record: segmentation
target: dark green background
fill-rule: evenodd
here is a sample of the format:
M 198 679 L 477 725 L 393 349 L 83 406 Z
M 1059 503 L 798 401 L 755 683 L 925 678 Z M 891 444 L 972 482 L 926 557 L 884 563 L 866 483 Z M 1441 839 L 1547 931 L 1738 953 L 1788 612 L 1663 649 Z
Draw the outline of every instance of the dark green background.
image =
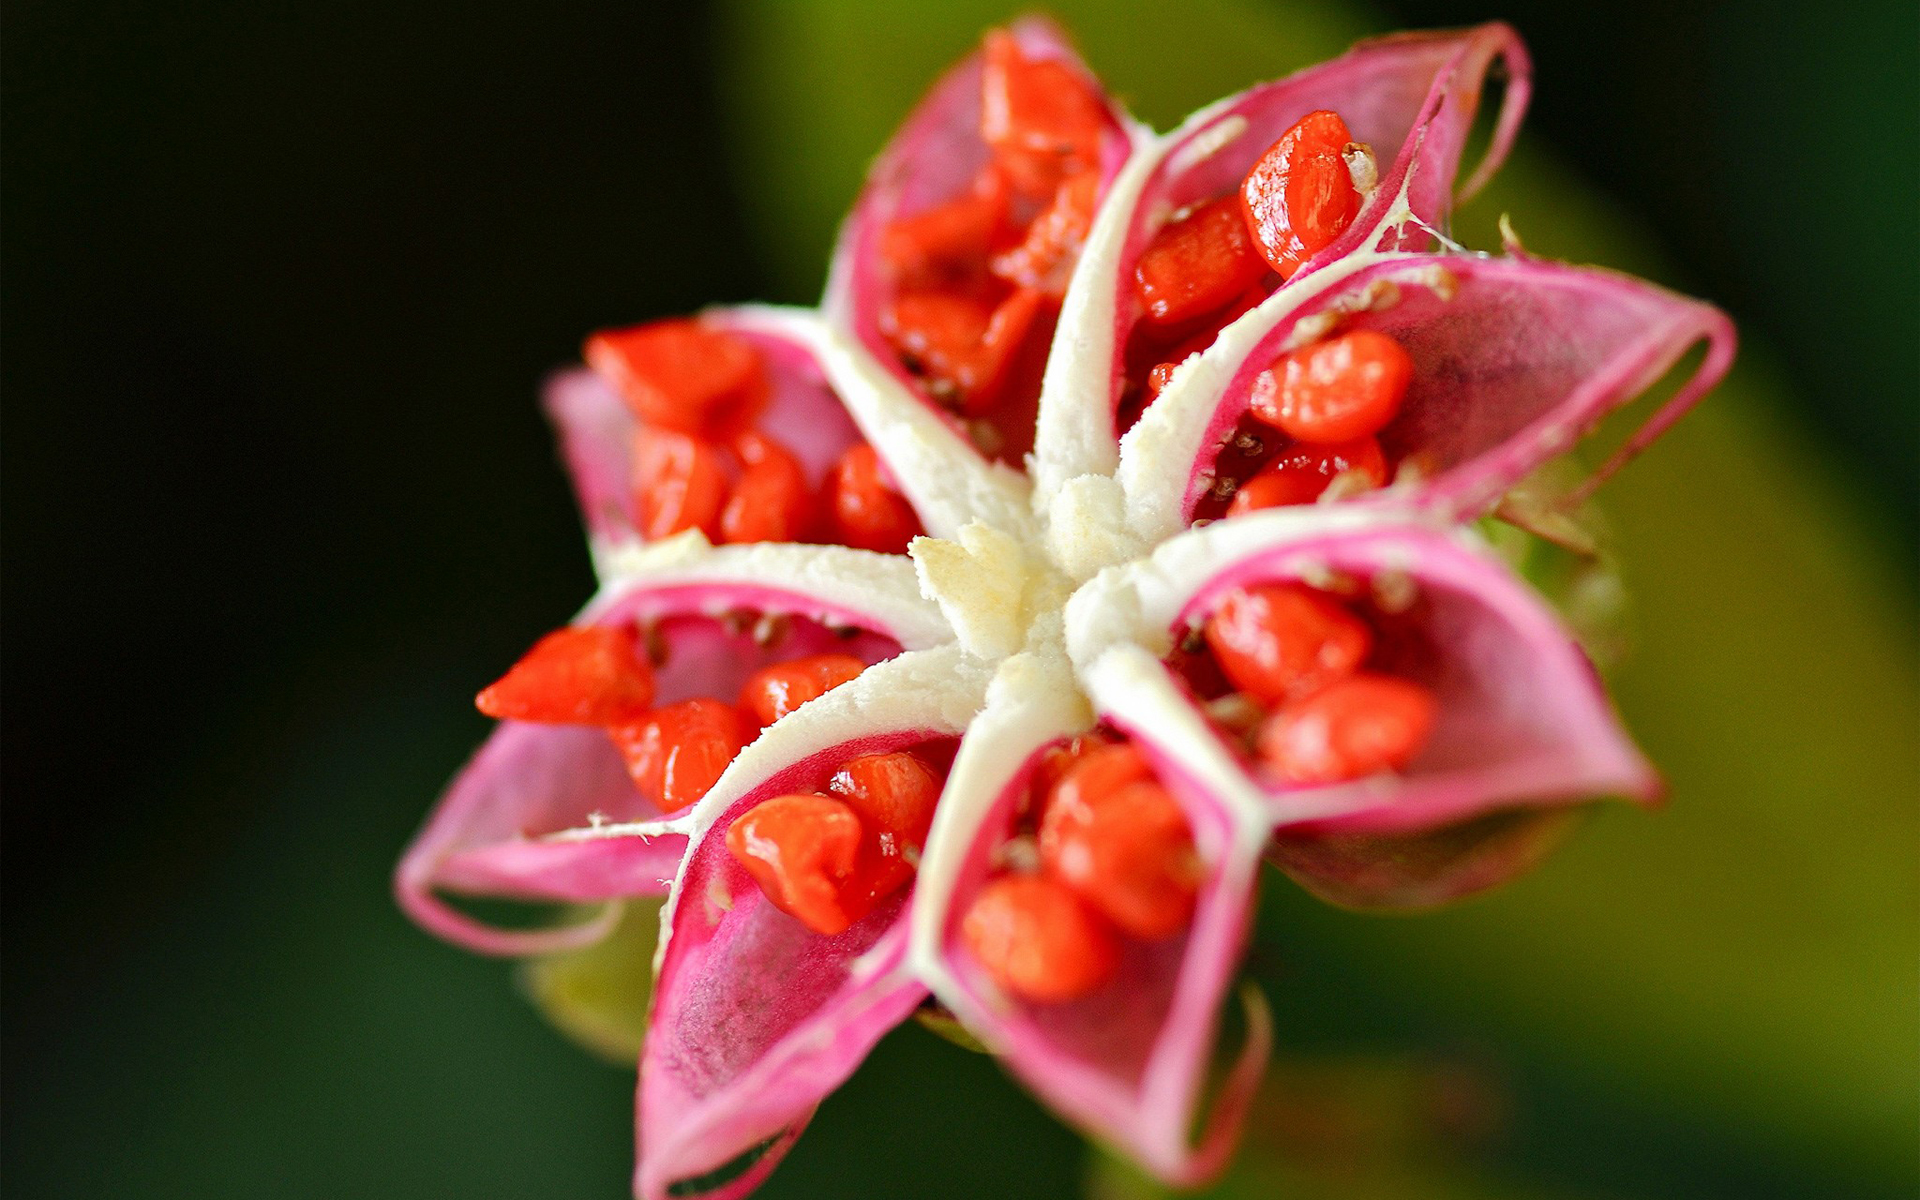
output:
M 0 293 L 4 555 L 4 1179 L 18 1197 L 619 1196 L 626 1188 L 632 1079 L 564 1045 L 514 992 L 506 968 L 439 946 L 404 924 L 385 897 L 389 866 L 445 776 L 485 730 L 464 697 L 587 593 L 587 561 L 534 401 L 537 380 L 592 327 L 734 299 L 809 300 L 857 168 L 935 65 L 958 54 L 996 6 L 775 5 L 97 4 L 20 0 L 6 8 Z M 1164 126 L 1187 104 L 1304 63 L 1353 32 L 1509 17 L 1533 46 L 1539 91 L 1511 204 L 1531 245 L 1628 264 L 1728 306 L 1748 339 L 1742 385 L 1619 484 L 1622 529 L 1673 527 L 1696 540 L 1642 538 L 1644 652 L 1622 678 L 1622 707 L 1677 784 L 1669 815 L 1608 814 L 1563 864 L 1459 916 L 1390 923 L 1330 913 L 1274 886 L 1256 953 L 1290 1052 L 1399 1077 L 1465 1061 L 1504 1117 L 1468 1148 L 1369 1134 L 1413 1167 L 1290 1177 L 1303 1196 L 1909 1196 L 1914 1191 L 1913 625 L 1920 33 L 1912 6 L 1404 1 L 1379 9 L 1065 4 L 1093 59 Z M 1064 1195 L 1084 1173 L 1081 1147 L 984 1061 L 911 1029 L 893 1037 L 824 1112 L 766 1195 Z M 1576 945 L 1553 969 L 1512 952 L 1527 924 Z M 1805 802 L 1753 819 L 1739 805 L 1749 780 Z M 1637 1008 L 1604 1000 L 1623 973 Z

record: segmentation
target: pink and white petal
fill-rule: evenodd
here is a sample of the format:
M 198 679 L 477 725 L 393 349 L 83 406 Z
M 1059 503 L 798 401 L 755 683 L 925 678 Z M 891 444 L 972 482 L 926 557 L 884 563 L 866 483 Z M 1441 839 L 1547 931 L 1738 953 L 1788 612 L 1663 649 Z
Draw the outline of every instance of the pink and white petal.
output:
M 1113 472 L 1126 345 L 1139 317 L 1134 278 L 1138 258 L 1172 214 L 1184 207 L 1235 191 L 1260 156 L 1302 116 L 1324 108 L 1341 113 L 1356 139 L 1383 156 L 1379 184 L 1348 231 L 1302 267 L 1295 282 L 1359 250 L 1423 246 L 1449 217 L 1452 187 L 1485 80 L 1496 61 L 1505 64 L 1508 85 L 1487 153 L 1463 190 L 1468 194 L 1489 178 L 1509 150 L 1530 93 L 1530 60 L 1518 36 L 1505 24 L 1492 23 L 1464 31 L 1399 35 L 1361 43 L 1341 57 L 1223 100 L 1196 113 L 1130 161 L 1091 230 L 1063 311 L 1042 399 L 1034 476 L 1044 500 L 1074 475 Z M 1271 298 L 1240 321 L 1253 321 L 1281 302 Z
M 705 324 L 741 336 L 762 355 L 770 391 L 758 426 L 793 452 L 813 486 L 818 487 L 837 458 L 860 439 L 854 422 L 826 380 L 817 352 L 817 318 L 811 311 L 761 306 L 708 309 L 698 317 Z M 580 368 L 559 372 L 547 383 L 545 409 L 553 423 L 597 561 L 642 543 L 633 506 L 634 439 L 642 434 L 640 425 L 616 393 L 591 370 Z
M 904 649 L 928 649 L 953 639 L 938 606 L 922 596 L 914 566 L 906 557 L 835 546 L 764 543 L 711 547 L 676 539 L 628 551 L 611 559 L 609 577 L 582 615 L 592 620 L 621 619 L 650 622 L 673 616 L 701 615 L 738 626 L 740 614 L 764 614 L 789 618 L 790 634 L 807 638 L 807 654 L 855 645 L 848 652 L 876 661 Z M 731 640 L 726 647 L 710 651 L 702 640 L 696 660 L 672 654 L 656 672 L 656 683 L 664 691 L 730 696 L 760 662 L 766 648 Z M 864 637 L 884 641 L 886 653 L 864 654 Z M 685 690 L 678 683 L 683 669 L 689 676 Z M 664 704 L 685 696 L 671 695 L 660 700 Z
M 781 793 L 816 790 L 849 756 L 922 746 L 951 747 L 978 708 L 986 681 L 981 668 L 950 647 L 905 654 L 810 703 L 773 726 L 738 758 L 694 811 L 692 840 L 663 919 L 663 941 L 640 1080 L 637 1193 L 648 1200 L 682 1192 L 683 1181 L 706 1176 L 775 1138 L 748 1173 L 716 1194 L 737 1196 L 768 1172 L 822 1099 L 850 1075 L 874 1044 L 923 1000 L 926 990 L 905 965 L 911 890 L 898 893 L 840 935 L 817 936 L 772 905 L 724 846 L 730 823 L 758 802 Z
M 1296 579 L 1318 586 L 1352 586 L 1398 624 L 1376 667 L 1432 689 L 1440 712 L 1426 748 L 1405 771 L 1332 786 L 1288 788 L 1264 779 L 1188 705 L 1203 735 L 1170 741 L 1167 750 L 1238 800 L 1262 804 L 1271 819 L 1284 867 L 1310 885 L 1353 905 L 1431 904 L 1492 884 L 1538 860 L 1556 825 L 1482 820 L 1502 813 L 1555 813 L 1600 797 L 1619 795 L 1651 802 L 1660 795 L 1660 780 L 1617 722 L 1591 664 L 1544 603 L 1467 532 L 1401 524 L 1361 508 L 1274 510 L 1208 526 L 1164 544 L 1149 560 L 1096 579 L 1070 602 L 1068 628 L 1076 662 L 1097 662 L 1119 644 L 1147 657 L 1165 655 L 1227 592 L 1250 583 Z M 1440 841 L 1418 849 L 1394 843 L 1444 831 Z M 1181 687 L 1170 668 L 1150 690 Z
M 1374 141 L 1362 130 L 1372 127 L 1397 132 L 1407 95 L 1379 91 L 1362 102 L 1382 109 L 1347 121 L 1357 140 L 1372 144 L 1377 156 L 1390 146 L 1398 150 L 1391 165 L 1381 162 L 1379 187 L 1346 233 L 1304 265 L 1296 280 L 1360 248 L 1416 250 L 1431 246 L 1436 232 L 1447 230 L 1456 196 L 1463 201 L 1484 186 L 1504 162 L 1516 137 L 1531 95 L 1531 59 L 1517 31 L 1501 21 L 1455 32 L 1398 34 L 1362 44 L 1347 57 L 1378 57 L 1380 64 L 1399 59 L 1410 82 L 1429 70 L 1430 85 L 1409 130 L 1397 140 Z M 1463 154 L 1478 112 L 1482 90 L 1497 68 L 1506 85 L 1485 154 L 1465 183 L 1455 188 Z
M 446 904 L 437 891 L 548 902 L 586 902 L 663 895 L 685 849 L 686 818 L 670 819 L 639 795 L 604 730 L 505 722 L 456 780 L 400 864 L 395 884 L 402 906 L 430 931 L 486 953 L 523 954 L 587 944 L 607 932 L 603 922 L 549 930 L 519 931 L 488 927 Z M 700 696 L 734 697 L 750 673 L 771 662 L 825 652 L 850 653 L 870 663 L 951 640 L 937 608 L 919 595 L 913 567 L 905 558 L 842 548 L 766 544 L 704 550 L 667 542 L 629 555 L 625 574 L 603 589 L 582 615 L 581 622 L 643 628 L 658 656 L 655 697 L 660 705 Z
M 829 322 L 901 392 L 953 430 L 964 454 L 980 453 L 949 413 L 930 402 L 880 332 L 880 317 L 890 286 L 879 248 L 887 224 L 963 194 L 991 155 L 981 135 L 983 53 L 975 52 L 950 69 L 916 107 L 875 162 L 863 190 L 843 226 L 833 256 L 823 307 Z M 1097 94 L 1105 94 L 1097 78 L 1083 65 L 1060 30 L 1044 18 L 1025 17 L 1009 28 L 1025 56 L 1065 63 Z M 1151 133 L 1130 118 L 1116 102 L 1108 101 L 1108 125 L 1099 151 L 1100 199 L 1104 203 L 1117 175 L 1138 146 L 1151 140 Z
M 457 777 L 398 865 L 393 886 L 401 908 L 427 931 L 477 952 L 498 955 L 538 954 L 582 946 L 604 938 L 618 918 L 617 905 L 590 921 L 558 928 L 506 929 L 490 926 L 450 905 L 439 893 L 446 891 L 527 901 L 584 903 L 663 894 L 686 848 L 685 835 L 658 824 L 665 819 L 634 790 L 618 752 L 600 729 L 503 722 Z M 556 844 L 542 840 L 544 834 L 588 824 L 591 814 L 646 827 L 625 837 L 591 844 Z
M 1255 807 L 1236 812 L 1194 783 L 1150 741 L 1141 741 L 1186 811 L 1208 871 L 1188 930 L 1159 942 L 1126 941 L 1117 978 L 1087 998 L 1056 1004 L 1030 1004 L 1001 991 L 965 948 L 959 933 L 961 918 L 992 872 L 997 853 L 1010 834 L 1040 753 L 1047 745 L 1091 724 L 1062 665 L 1027 661 L 1024 656 L 1007 661 L 987 707 L 963 743 L 950 786 L 967 807 L 942 816 L 941 843 L 925 864 L 915 919 L 915 955 L 939 996 L 970 1031 L 1061 1114 L 1096 1137 L 1112 1142 L 1167 1181 L 1184 1186 L 1200 1183 L 1223 1166 L 1270 1046 L 1262 1013 L 1252 1013 L 1247 1044 L 1196 1146 L 1189 1140 L 1212 1056 L 1223 998 L 1238 966 L 1250 922 L 1252 889 L 1267 831 L 1265 816 Z M 1131 735 L 1142 733 L 1123 717 L 1119 726 Z
M 1189 524 L 1208 487 L 1219 451 L 1247 413 L 1254 380 L 1282 353 L 1341 330 L 1375 329 L 1397 340 L 1414 360 L 1414 377 L 1399 414 L 1378 437 L 1391 462 L 1418 465 L 1417 477 L 1353 502 L 1421 509 L 1447 521 L 1473 518 L 1493 508 L 1507 489 L 1578 442 L 1606 417 L 1652 387 L 1698 343 L 1706 352 L 1679 388 L 1576 494 L 1584 494 L 1671 426 L 1724 376 L 1736 349 L 1732 322 L 1716 308 L 1623 275 L 1529 258 L 1393 254 L 1373 260 L 1361 255 L 1327 270 L 1283 305 L 1251 314 L 1181 369 L 1123 444 L 1121 478 L 1128 495 L 1129 523 L 1145 537 L 1164 537 Z

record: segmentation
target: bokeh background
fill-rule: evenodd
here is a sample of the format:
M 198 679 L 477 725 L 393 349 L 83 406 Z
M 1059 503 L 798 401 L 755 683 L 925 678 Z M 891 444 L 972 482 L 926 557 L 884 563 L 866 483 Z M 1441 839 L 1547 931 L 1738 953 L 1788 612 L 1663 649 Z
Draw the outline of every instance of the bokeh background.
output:
M 446 776 L 485 730 L 466 697 L 588 593 L 588 564 L 533 396 L 587 329 L 749 297 L 808 302 L 864 163 L 930 77 L 1010 5 L 829 0 L 577 4 L 14 0 L 1 36 L 4 668 L 4 1179 L 15 1197 L 614 1197 L 626 1194 L 632 1075 L 581 1054 L 540 1020 L 504 964 L 465 957 L 406 926 L 386 898 L 389 866 Z M 1723 390 L 1605 493 L 1635 605 L 1618 701 L 1674 788 L 1667 811 L 1605 810 L 1539 875 L 1442 915 L 1408 920 L 1347 915 L 1269 886 L 1250 968 L 1276 1001 L 1283 1055 L 1227 1194 L 1325 1198 L 1910 1197 L 1920 1185 L 1920 846 L 1915 644 L 1920 12 L 1902 0 L 1821 5 L 1595 0 L 1196 0 L 1162 3 L 1052 3 L 1135 111 L 1164 127 L 1205 100 L 1329 55 L 1364 33 L 1509 17 L 1534 48 L 1538 97 L 1517 161 L 1458 226 L 1477 245 L 1506 210 L 1535 251 L 1621 266 L 1723 303 L 1743 323 L 1743 360 Z M 1145 1196 L 980 1059 L 910 1026 L 889 1038 L 820 1116 L 765 1196 Z

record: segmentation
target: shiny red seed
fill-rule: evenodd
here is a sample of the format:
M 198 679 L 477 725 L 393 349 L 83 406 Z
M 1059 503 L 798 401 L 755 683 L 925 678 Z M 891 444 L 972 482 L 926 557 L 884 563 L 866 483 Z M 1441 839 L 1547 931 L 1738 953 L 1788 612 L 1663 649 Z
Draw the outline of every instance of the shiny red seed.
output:
M 1223 672 L 1235 688 L 1266 704 L 1276 704 L 1314 691 L 1357 671 L 1372 650 L 1373 636 L 1367 623 L 1324 594 L 1298 584 L 1268 584 L 1230 591 L 1204 625 L 1204 636 Z
M 1087 797 L 1109 794 L 1137 782 L 1153 778 L 1152 769 L 1144 754 L 1130 742 L 1113 742 L 1087 747 L 1040 796 L 1040 820 L 1044 826 L 1047 813 L 1057 802 L 1072 806 L 1084 803 Z
M 677 812 L 701 800 L 755 734 L 754 726 L 735 706 L 714 698 L 695 698 L 658 708 L 641 720 L 609 728 L 609 734 L 621 752 L 638 791 L 665 813 Z
M 930 286 L 946 278 L 975 273 L 1007 233 L 1011 222 L 1008 186 L 1004 173 L 991 165 L 982 170 L 968 189 L 952 199 L 890 222 L 880 234 L 879 253 L 895 280 L 909 286 Z
M 504 676 L 478 694 L 475 705 L 489 717 L 533 722 L 600 725 L 635 720 L 646 713 L 654 698 L 654 674 L 629 630 L 603 626 L 585 626 L 560 629 L 541 638 Z
M 805 703 L 858 676 L 868 665 L 852 655 L 829 653 L 794 659 L 762 668 L 749 676 L 740 693 L 739 706 L 763 727 L 773 723 Z
M 1118 744 L 1113 735 L 1100 730 L 1093 730 L 1053 745 L 1041 753 L 1029 784 L 1033 807 L 1039 809 L 1058 785 L 1078 764 L 1095 751 Z
M 892 486 L 873 447 L 863 444 L 846 451 L 830 474 L 828 484 L 828 507 L 836 543 L 884 553 L 904 553 L 909 541 L 923 531 L 920 522 L 905 498 Z
M 1311 503 L 1318 499 L 1336 477 L 1352 471 L 1368 491 L 1386 486 L 1388 475 L 1386 460 L 1375 438 L 1367 437 L 1348 442 L 1319 445 L 1301 443 L 1289 447 L 1255 474 L 1240 484 L 1226 513 L 1231 516 L 1266 508 Z
M 1266 766 L 1286 782 L 1305 785 L 1337 783 L 1382 772 L 1403 770 L 1426 745 L 1435 718 L 1436 702 L 1431 691 L 1411 681 L 1364 672 L 1330 685 L 1283 708 L 1265 721 L 1258 734 L 1258 753 Z
M 1146 382 L 1147 395 L 1156 399 L 1170 381 L 1174 370 L 1192 356 L 1204 352 L 1227 326 L 1259 304 L 1269 292 L 1257 283 L 1224 308 L 1213 314 L 1200 331 L 1184 339 L 1165 353 L 1165 360 L 1157 364 L 1149 371 Z
M 956 397 L 961 389 L 959 378 L 979 352 L 993 315 L 993 306 L 973 295 L 955 291 L 922 290 L 900 293 L 879 315 L 880 332 L 903 358 L 925 375 L 934 391 Z
M 742 464 L 742 473 L 731 489 L 717 521 L 721 540 L 730 543 L 798 541 L 812 527 L 813 513 L 810 491 L 803 470 L 796 458 L 774 439 L 751 429 L 734 440 L 734 446 Z
M 719 540 L 719 518 L 729 487 L 719 447 L 702 439 L 668 429 L 642 429 L 634 440 L 635 503 L 641 535 L 652 541 L 689 529 L 699 528 L 712 540 Z
M 1376 434 L 1397 416 L 1413 376 L 1413 360 L 1394 339 L 1377 331 L 1362 328 L 1280 356 L 1269 368 L 1255 377 L 1250 397 L 1250 412 L 1256 418 L 1308 443 L 1323 444 L 1347 442 Z
M 1038 837 L 1042 866 L 1102 912 L 1117 928 L 1142 940 L 1159 940 L 1183 930 L 1190 921 L 1202 871 L 1186 816 L 1168 790 L 1154 779 L 1139 779 L 1114 790 L 1062 787 L 1047 806 Z
M 1118 970 L 1119 948 L 1110 925 L 1068 887 L 1054 879 L 1038 875 L 1007 875 L 989 882 L 969 906 L 961 925 L 962 938 L 975 960 L 1002 989 L 1025 1000 L 1041 1003 L 1056 1003 L 1082 998 L 1110 982 Z
M 1244 179 L 1240 196 L 1245 223 L 1268 266 L 1289 279 L 1301 265 L 1343 233 L 1358 213 L 1361 201 L 1343 153 L 1353 138 L 1341 117 L 1323 109 L 1304 116 L 1267 150 Z
M 1149 324 L 1171 327 L 1202 318 L 1234 301 L 1261 281 L 1268 269 L 1249 237 L 1235 198 L 1229 195 L 1205 204 L 1161 229 L 1141 254 L 1135 270 L 1135 290 Z
M 1060 185 L 1049 205 L 1038 214 L 1028 226 L 1020 244 L 991 258 L 990 272 L 1017 287 L 1038 289 L 1056 299 L 1064 295 L 1069 275 L 1090 228 L 1098 195 L 1099 177 L 1090 171 L 1072 176 Z
M 829 783 L 828 792 L 845 802 L 861 818 L 866 831 L 857 883 L 866 889 L 874 902 L 899 889 L 911 879 L 930 828 L 943 785 L 942 777 L 910 751 L 858 756 L 844 763 Z
M 1047 297 L 1037 289 L 1019 289 L 994 307 L 969 295 L 952 292 L 911 292 L 902 294 L 883 312 L 880 326 L 884 337 L 927 378 L 931 392 L 971 417 L 988 411 L 1002 398 L 1010 369 L 1021 347 L 1050 307 Z
M 733 822 L 725 834 L 729 853 L 745 868 L 771 902 L 817 934 L 832 935 L 843 931 L 871 909 L 848 884 L 856 869 L 863 832 L 860 819 L 844 802 L 822 795 L 795 795 L 777 796 L 752 807 Z
M 1097 167 L 1101 137 L 1108 120 L 1106 108 L 1090 81 L 1071 65 L 1057 59 L 1029 57 L 1010 33 L 996 30 L 986 36 L 982 80 L 982 137 L 1019 191 L 1037 200 L 1050 196 L 1065 176 Z
M 676 319 L 594 334 L 586 342 L 583 355 L 590 366 L 613 386 L 644 425 L 690 433 L 718 434 L 726 426 L 750 419 L 766 399 L 767 382 L 761 357 L 751 343 L 735 334 L 688 319 Z

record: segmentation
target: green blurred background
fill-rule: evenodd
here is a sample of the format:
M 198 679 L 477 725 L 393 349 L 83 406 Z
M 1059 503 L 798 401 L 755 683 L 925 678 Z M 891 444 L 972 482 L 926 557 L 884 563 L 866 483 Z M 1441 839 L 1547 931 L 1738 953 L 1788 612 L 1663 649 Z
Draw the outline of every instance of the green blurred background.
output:
M 810 300 L 863 164 L 933 73 L 1011 6 L 811 1 L 670 5 L 88 3 L 18 0 L 4 12 L 4 253 L 0 253 L 4 732 L 3 1154 L 6 1189 L 16 1197 L 614 1197 L 626 1193 L 632 1076 L 575 1051 L 537 1017 L 505 967 L 437 945 L 402 922 L 385 895 L 389 866 L 444 778 L 485 729 L 464 698 L 587 593 L 588 565 L 533 396 L 587 329 L 732 299 Z M 1666 812 L 1604 811 L 1542 872 L 1491 897 L 1427 919 L 1359 918 L 1270 885 L 1250 966 L 1275 1000 L 1283 1056 L 1227 1193 L 1330 1198 L 1911 1196 L 1920 1185 L 1920 821 L 1915 626 L 1920 14 L 1899 0 L 1844 6 L 1430 0 L 1099 4 L 1055 3 L 1098 71 L 1154 123 L 1390 28 L 1511 18 L 1535 50 L 1539 96 L 1516 163 L 1458 225 L 1479 246 L 1506 210 L 1535 251 L 1625 267 L 1725 304 L 1743 324 L 1743 360 L 1725 388 L 1604 494 L 1635 605 L 1619 703 L 1674 787 Z M 892 1036 L 822 1113 L 765 1196 L 992 1196 L 1143 1195 L 980 1059 L 910 1027 Z

